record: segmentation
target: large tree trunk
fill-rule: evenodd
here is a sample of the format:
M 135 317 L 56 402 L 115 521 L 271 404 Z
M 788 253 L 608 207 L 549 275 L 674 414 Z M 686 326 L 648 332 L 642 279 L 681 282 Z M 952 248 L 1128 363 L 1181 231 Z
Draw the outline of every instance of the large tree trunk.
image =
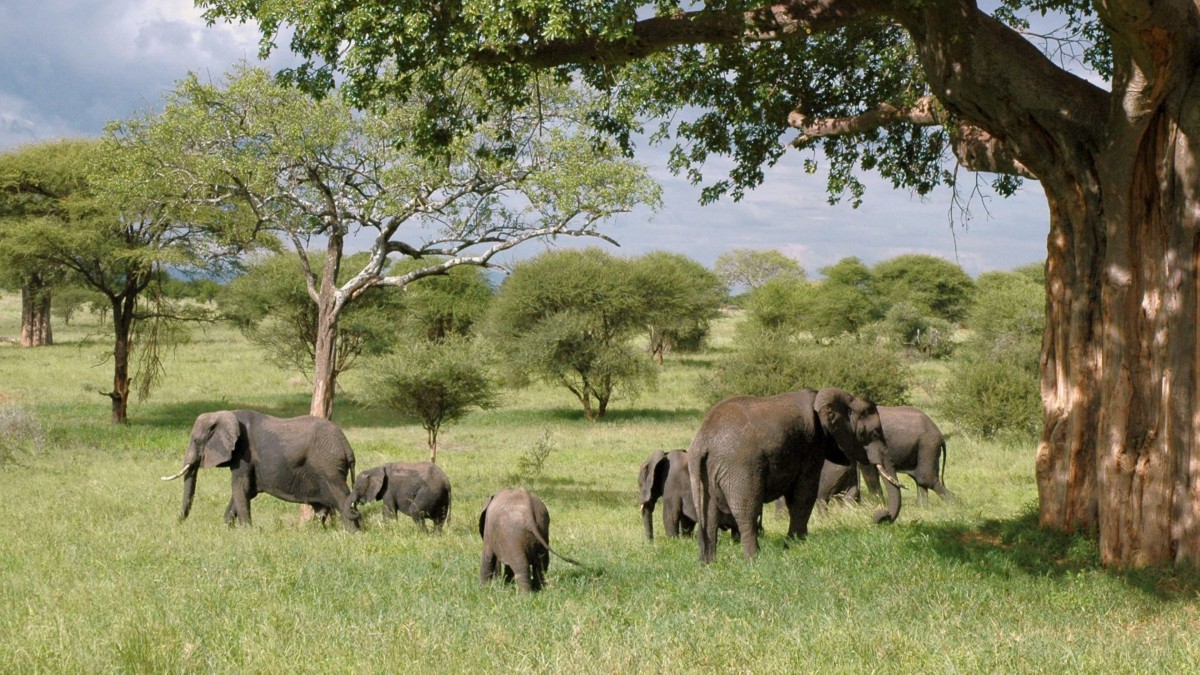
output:
M 1047 270 L 1048 303 L 1042 384 L 1047 416 L 1037 460 L 1041 523 L 1063 531 L 1096 531 L 1104 564 L 1119 567 L 1200 565 L 1200 418 L 1197 414 L 1200 355 L 1195 324 L 1200 316 L 1200 145 L 1200 96 L 1190 84 L 1177 82 L 1173 92 L 1144 111 L 1129 103 L 1146 101 L 1141 87 L 1131 86 L 1118 113 L 1127 116 L 1113 123 L 1111 141 L 1095 159 L 1095 170 L 1073 185 L 1045 180 L 1052 213 Z
M 315 367 L 312 396 L 309 414 L 326 419 L 331 419 L 336 384 L 337 340 L 338 317 L 323 306 L 318 313 L 317 330 L 314 353 L 315 359 Z
M 25 347 L 47 346 L 52 344 L 51 313 L 51 292 L 50 285 L 41 274 L 35 273 L 29 277 L 22 286 L 22 308 L 20 346 Z

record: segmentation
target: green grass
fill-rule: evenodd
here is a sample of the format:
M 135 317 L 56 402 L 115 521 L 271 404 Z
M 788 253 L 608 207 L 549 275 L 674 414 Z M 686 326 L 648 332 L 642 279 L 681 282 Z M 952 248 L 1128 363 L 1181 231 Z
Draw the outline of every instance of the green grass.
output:
M 221 469 L 203 470 L 190 520 L 177 524 L 181 485 L 157 480 L 177 470 L 193 417 L 206 409 L 252 407 L 283 416 L 307 412 L 307 386 L 302 378 L 273 369 L 234 331 L 219 326 L 200 333 L 170 358 L 167 382 L 150 401 L 133 403 L 126 428 L 108 425 L 108 400 L 95 392 L 109 384 L 111 364 L 97 363 L 106 345 L 91 317 L 69 327 L 55 325 L 57 346 L 33 351 L 0 345 L 0 405 L 23 405 L 45 426 L 45 448 L 0 469 L 0 672 L 330 672 L 338 670 L 442 672 L 931 672 L 1149 672 L 1187 669 L 1200 661 L 1199 582 L 1181 573 L 1115 573 L 1098 568 L 1093 542 L 1036 529 L 1033 444 L 986 442 L 950 431 L 947 483 L 962 502 L 917 508 L 910 489 L 898 524 L 870 526 L 869 507 L 832 509 L 828 517 L 814 516 L 810 538 L 793 544 L 769 508 L 761 555 L 749 564 L 723 535 L 715 564 L 699 568 L 693 540 L 643 540 L 636 496 L 636 468 L 654 448 L 686 447 L 705 409 L 695 388 L 710 359 L 706 355 L 668 358 L 657 390 L 614 402 L 609 420 L 587 423 L 567 392 L 542 387 L 506 393 L 504 406 L 445 428 L 439 459 L 454 485 L 453 520 L 443 536 L 424 536 L 410 521 L 383 522 L 377 503 L 364 508 L 364 534 L 299 522 L 298 508 L 263 495 L 253 502 L 254 527 L 230 530 L 222 522 L 229 475 Z M 554 546 L 590 565 L 584 570 L 553 561 L 546 592 L 521 598 L 511 586 L 478 586 L 477 510 L 488 494 L 507 485 L 520 457 L 546 433 L 554 447 L 542 475 L 526 484 L 550 506 Z M 341 399 L 334 410 L 364 468 L 386 461 L 424 459 L 424 430 Z M 916 402 L 938 419 L 935 383 L 952 375 L 943 364 L 922 364 Z M 0 297 L 0 335 L 16 335 L 16 304 L 12 294 Z

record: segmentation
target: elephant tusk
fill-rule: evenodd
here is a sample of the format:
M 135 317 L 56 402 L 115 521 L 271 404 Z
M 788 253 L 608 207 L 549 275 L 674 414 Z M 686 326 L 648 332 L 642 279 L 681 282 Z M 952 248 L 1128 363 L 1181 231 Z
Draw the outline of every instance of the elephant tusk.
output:
M 876 464 L 876 467 L 882 477 L 888 482 L 899 489 L 905 489 L 905 486 L 900 483 L 895 476 L 889 474 L 884 468 L 882 464 Z
M 189 469 L 189 465 L 185 465 L 179 472 L 173 475 L 167 476 L 162 476 L 160 480 L 167 481 L 176 479 L 182 476 Z

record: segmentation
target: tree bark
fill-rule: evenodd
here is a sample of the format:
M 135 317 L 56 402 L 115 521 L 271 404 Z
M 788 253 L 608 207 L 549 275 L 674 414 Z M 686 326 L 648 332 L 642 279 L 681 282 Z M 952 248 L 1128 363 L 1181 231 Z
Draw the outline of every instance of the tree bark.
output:
M 47 346 L 53 344 L 51 321 L 51 290 L 49 284 L 40 273 L 33 273 L 22 287 L 22 306 L 20 347 L 34 347 Z
M 126 424 L 128 415 L 127 410 L 130 392 L 129 364 L 133 324 L 135 319 L 136 293 L 112 297 L 114 339 L 113 354 L 114 365 L 113 390 L 105 394 L 112 400 L 112 424 Z

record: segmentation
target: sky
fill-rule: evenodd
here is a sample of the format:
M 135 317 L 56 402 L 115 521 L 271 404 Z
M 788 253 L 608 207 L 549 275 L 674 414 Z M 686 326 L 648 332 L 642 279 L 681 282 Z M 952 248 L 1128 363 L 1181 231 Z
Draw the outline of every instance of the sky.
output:
M 905 253 L 933 254 L 957 262 L 972 277 L 989 270 L 1005 270 L 1045 259 L 1049 211 L 1039 185 L 1028 181 L 1016 197 L 975 199 L 968 221 L 954 208 L 952 192 L 944 189 L 922 198 L 895 189 L 871 173 L 862 177 L 868 189 L 862 206 L 828 205 L 823 176 L 806 174 L 801 166 L 806 154 L 793 150 L 766 172 L 766 181 L 738 203 L 728 199 L 701 207 L 698 187 L 666 170 L 666 147 L 642 147 L 636 155 L 663 187 L 664 205 L 655 213 L 643 209 L 616 217 L 602 228 L 622 245 L 613 252 L 632 256 L 659 249 L 682 253 L 710 266 L 722 252 L 737 248 L 776 249 L 800 262 L 811 276 L 844 257 L 856 256 L 870 265 Z M 256 61 L 258 33 L 253 26 L 207 25 L 189 0 L 0 0 L 0 153 L 33 142 L 100 135 L 106 123 L 160 107 L 163 94 L 191 70 L 216 81 L 239 60 Z M 275 54 L 265 66 L 274 70 L 288 65 L 290 54 Z M 526 244 L 518 255 L 535 255 L 544 247 Z M 717 164 L 704 169 L 712 179 L 723 177 Z

